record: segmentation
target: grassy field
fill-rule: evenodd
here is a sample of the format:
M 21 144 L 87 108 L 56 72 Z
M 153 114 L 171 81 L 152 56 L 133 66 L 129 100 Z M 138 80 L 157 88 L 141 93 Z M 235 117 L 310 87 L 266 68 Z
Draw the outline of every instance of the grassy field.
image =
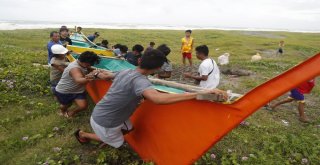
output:
M 153 164 L 143 162 L 137 155 L 127 147 L 117 150 L 109 147 L 100 149 L 97 144 L 81 146 L 71 135 L 76 128 L 82 128 L 90 131 L 89 118 L 93 105 L 91 104 L 89 110 L 72 120 L 67 120 L 57 115 L 58 106 L 49 90 L 49 70 L 42 67 L 35 67 L 32 63 L 47 64 L 46 44 L 49 39 L 49 32 L 54 29 L 47 29 L 43 30 L 28 30 L 0 31 L 0 163 L 8 165 L 21 164 Z M 320 112 L 319 108 L 320 88 L 318 84 L 311 94 L 306 96 L 307 103 L 306 114 L 313 121 L 309 124 L 302 124 L 297 119 L 296 103 L 289 104 L 279 107 L 279 111 L 271 112 L 261 109 L 248 118 L 249 126 L 240 126 L 232 131 L 204 155 L 196 164 L 291 164 L 320 164 Z M 230 89 L 238 93 L 245 93 L 254 87 L 284 71 L 320 51 L 320 34 L 313 34 L 278 32 L 254 32 L 232 31 L 196 30 L 193 33 L 195 40 L 195 45 L 206 44 L 210 47 L 210 55 L 216 59 L 218 55 L 229 52 L 231 60 L 228 67 L 248 70 L 255 73 L 248 77 L 233 78 L 228 76 L 222 76 L 221 89 Z M 138 43 L 146 46 L 152 40 L 158 45 L 162 43 L 168 44 L 173 50 L 169 57 L 175 66 L 181 65 L 179 50 L 180 46 L 180 40 L 184 33 L 183 31 L 150 30 L 122 30 L 84 29 L 86 34 L 99 31 L 102 37 L 97 40 L 108 39 L 111 45 L 118 43 L 125 44 L 130 47 Z M 280 57 L 275 55 L 279 40 L 284 40 L 286 43 L 284 55 Z M 251 56 L 258 52 L 262 55 L 263 60 L 255 63 L 250 62 Z M 211 153 L 216 155 L 215 160 L 210 157 Z M 283 121 L 289 122 L 286 125 Z

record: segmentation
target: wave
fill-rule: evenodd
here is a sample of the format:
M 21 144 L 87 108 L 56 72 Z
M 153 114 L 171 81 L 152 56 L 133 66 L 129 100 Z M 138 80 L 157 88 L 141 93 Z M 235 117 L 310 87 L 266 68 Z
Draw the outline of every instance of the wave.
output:
M 151 29 L 158 30 L 184 30 L 188 29 L 199 30 L 220 30 L 235 31 L 233 30 L 242 31 L 272 31 L 292 32 L 315 33 L 320 33 L 320 30 L 303 30 L 297 29 L 293 30 L 289 29 L 284 29 L 262 28 L 252 28 L 234 27 L 202 26 L 196 26 L 190 25 L 192 26 L 174 25 L 163 25 L 145 24 L 113 23 L 100 23 L 78 22 L 59 22 L 37 21 L 0 21 L 0 30 L 6 30 L 29 29 L 41 29 L 54 28 L 58 28 L 64 25 L 71 29 L 75 26 L 80 26 L 84 28 L 90 28 L 113 29 L 144 29 L 153 30 Z

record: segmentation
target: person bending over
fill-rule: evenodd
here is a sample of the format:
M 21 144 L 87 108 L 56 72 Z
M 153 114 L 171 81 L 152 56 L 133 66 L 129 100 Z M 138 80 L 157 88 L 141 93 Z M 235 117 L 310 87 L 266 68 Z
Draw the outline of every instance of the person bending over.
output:
M 142 56 L 142 53 L 144 49 L 145 48 L 141 45 L 137 44 L 138 45 L 134 45 L 132 49 L 132 52 L 128 52 L 124 57 L 127 61 L 133 65 L 138 66 L 138 58 L 139 60 Z
M 86 95 L 85 87 L 87 83 L 94 79 L 86 78 L 85 76 L 93 65 L 100 63 L 100 57 L 93 52 L 86 51 L 81 54 L 77 60 L 69 64 L 67 68 L 65 68 L 61 78 L 58 84 L 55 89 L 55 94 L 60 104 L 60 114 L 66 117 L 72 117 L 79 112 L 86 110 L 88 105 Z M 73 102 L 77 105 L 75 109 L 71 110 L 69 108 Z
M 165 56 L 165 58 L 166 58 L 164 63 L 158 73 L 158 78 L 162 79 L 169 78 L 171 77 L 172 70 L 173 72 L 172 66 L 170 62 L 167 58 L 168 55 L 170 54 L 171 50 L 166 44 L 163 44 L 159 46 L 158 45 L 157 50 L 158 50 L 162 52 Z
M 156 104 L 169 104 L 187 100 L 195 99 L 198 93 L 170 94 L 159 92 L 153 88 L 151 83 L 148 79 L 147 76 L 154 73 L 156 71 L 162 66 L 166 59 L 164 54 L 158 50 L 152 50 L 145 53 L 138 62 L 138 67 L 134 70 L 125 70 L 111 74 L 100 73 L 96 76 L 101 79 L 106 79 L 108 80 L 113 79 L 113 83 L 106 94 L 96 105 L 91 116 L 90 123 L 94 133 L 85 132 L 80 130 L 75 131 L 74 135 L 80 143 L 86 143 L 92 140 L 102 142 L 116 148 L 120 147 L 124 141 L 123 133 L 127 133 L 133 129 L 133 127 L 129 119 L 143 100 L 143 99 L 147 99 Z M 226 92 L 216 89 L 211 89 L 213 90 L 204 91 L 204 93 L 208 93 L 223 94 L 226 98 Z M 97 74 L 93 72 L 92 74 Z
M 208 53 L 209 55 L 209 50 L 207 46 L 206 45 L 202 45 L 197 47 L 196 48 L 196 55 L 198 59 L 202 61 L 199 67 L 198 71 L 198 75 L 193 75 L 190 73 L 184 73 L 185 77 L 187 78 L 191 78 L 195 80 L 195 84 L 197 84 L 201 87 L 211 89 L 215 88 L 219 85 L 220 77 L 220 71 L 216 63 L 213 59 L 209 58 Z
M 61 45 L 57 44 L 56 44 L 51 47 L 51 48 L 53 55 L 53 56 L 50 62 L 51 66 L 50 69 L 50 83 L 52 91 L 54 92 L 54 88 L 56 87 L 62 76 L 62 74 L 65 68 L 68 66 L 69 62 L 67 62 L 66 57 L 67 52 L 68 54 L 68 49 L 67 49 Z

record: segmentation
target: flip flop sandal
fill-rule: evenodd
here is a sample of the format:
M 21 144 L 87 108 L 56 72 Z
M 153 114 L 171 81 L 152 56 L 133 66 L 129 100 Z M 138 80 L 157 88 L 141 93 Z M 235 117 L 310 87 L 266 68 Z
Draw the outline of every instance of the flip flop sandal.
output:
M 85 138 L 80 138 L 79 131 L 80 133 L 80 129 L 79 129 L 75 131 L 74 134 L 75 138 L 77 139 L 80 144 L 85 144 L 89 142 L 89 140 Z
M 129 130 L 123 129 L 121 129 L 122 134 L 125 135 L 133 131 L 134 129 L 134 127 L 131 127 L 133 128 Z

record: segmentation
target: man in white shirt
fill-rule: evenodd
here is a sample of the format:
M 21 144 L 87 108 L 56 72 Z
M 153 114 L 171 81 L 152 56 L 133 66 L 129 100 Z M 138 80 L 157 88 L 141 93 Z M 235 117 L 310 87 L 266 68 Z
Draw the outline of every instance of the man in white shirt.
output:
M 190 78 L 195 79 L 196 82 L 199 82 L 199 86 L 205 88 L 211 89 L 215 88 L 219 85 L 220 75 L 220 71 L 215 61 L 212 59 L 208 57 L 209 51 L 208 47 L 205 45 L 201 45 L 197 47 L 196 48 L 196 56 L 198 59 L 202 61 L 199 67 L 198 71 L 198 75 L 195 76 L 190 73 L 184 73 L 184 75 L 186 78 Z

